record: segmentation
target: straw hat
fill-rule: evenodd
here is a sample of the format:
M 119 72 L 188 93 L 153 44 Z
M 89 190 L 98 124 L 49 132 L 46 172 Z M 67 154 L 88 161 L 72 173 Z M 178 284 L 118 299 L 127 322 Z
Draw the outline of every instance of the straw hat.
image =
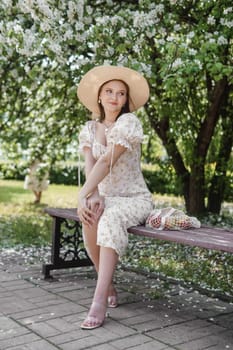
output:
M 118 66 L 109 66 L 98 66 L 88 71 L 83 77 L 80 82 L 77 90 L 77 94 L 79 99 L 87 109 L 91 111 L 93 114 L 98 116 L 100 112 L 98 104 L 98 95 L 100 87 L 106 82 L 113 80 L 121 80 L 127 84 L 129 88 L 129 106 L 131 112 L 136 110 L 142 106 L 146 103 L 149 97 L 149 88 L 148 84 L 146 80 L 141 74 L 136 71 L 126 67 Z

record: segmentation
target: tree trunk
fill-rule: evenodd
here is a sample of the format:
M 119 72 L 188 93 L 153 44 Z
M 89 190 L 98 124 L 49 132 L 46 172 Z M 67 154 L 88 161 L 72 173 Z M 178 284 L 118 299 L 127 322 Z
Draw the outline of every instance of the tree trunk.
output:
M 197 215 L 205 212 L 205 182 L 204 165 L 204 161 L 202 158 L 199 162 L 197 158 L 191 169 L 190 175 L 189 190 L 188 206 L 189 210 L 188 211 L 190 214 Z
M 145 107 L 147 113 L 152 127 L 156 132 L 162 141 L 167 153 L 171 160 L 172 165 L 173 165 L 177 175 L 179 177 L 182 188 L 182 193 L 184 197 L 185 201 L 186 210 L 189 211 L 189 173 L 184 164 L 183 160 L 175 142 L 174 138 L 169 135 L 169 118 L 165 117 L 160 120 L 154 119 L 155 112 L 150 109 Z
M 208 76 L 206 85 L 208 91 L 209 107 L 206 116 L 200 126 L 199 132 L 196 141 L 196 145 L 193 151 L 193 161 L 190 166 L 191 170 L 190 173 L 186 168 L 184 162 L 176 144 L 176 141 L 169 131 L 169 117 L 165 116 L 159 120 L 155 117 L 157 111 L 154 111 L 152 106 L 145 108 L 150 120 L 151 125 L 161 139 L 174 167 L 175 171 L 181 182 L 183 195 L 184 195 L 186 211 L 190 214 L 198 215 L 205 212 L 205 199 L 206 195 L 205 188 L 205 166 L 206 158 L 210 143 L 212 139 L 216 125 L 219 119 L 222 105 L 226 94 L 227 80 L 224 78 L 216 83 L 214 87 L 210 86 Z
M 216 125 L 220 117 L 221 109 L 226 96 L 227 80 L 224 78 L 216 83 L 213 88 L 210 86 L 208 76 L 206 85 L 208 92 L 209 106 L 206 117 L 200 127 L 199 133 L 196 142 L 196 146 L 193 152 L 193 162 L 191 165 L 190 181 L 189 204 L 189 212 L 196 215 L 201 214 L 205 212 L 205 199 L 206 195 L 205 188 L 205 166 L 208 149 L 213 136 Z
M 233 144 L 233 124 L 232 107 L 230 104 L 229 98 L 230 92 L 230 87 L 226 96 L 223 110 L 222 111 L 222 136 L 218 155 L 216 158 L 216 164 L 214 176 L 212 177 L 211 184 L 208 196 L 208 203 L 207 207 L 208 211 L 214 213 L 219 214 L 221 209 L 221 205 L 223 201 L 224 197 L 225 184 L 226 182 L 227 165 L 230 158 Z M 226 109 L 225 106 L 229 106 Z

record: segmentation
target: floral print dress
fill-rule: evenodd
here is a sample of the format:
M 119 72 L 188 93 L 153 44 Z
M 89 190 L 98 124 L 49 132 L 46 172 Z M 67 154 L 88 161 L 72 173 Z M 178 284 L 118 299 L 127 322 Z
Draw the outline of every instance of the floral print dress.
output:
M 107 144 L 111 143 L 114 145 L 119 144 L 124 146 L 126 150 L 120 157 L 111 169 L 109 174 L 101 181 L 98 187 L 100 195 L 105 196 L 105 209 L 99 220 L 97 232 L 97 244 L 105 247 L 109 247 L 115 250 L 119 256 L 123 256 L 128 244 L 128 235 L 127 228 L 144 223 L 153 208 L 152 196 L 147 187 L 142 174 L 140 164 L 141 148 L 141 144 L 143 140 L 143 132 L 141 124 L 138 118 L 133 113 L 128 113 L 120 116 L 106 135 Z M 86 123 L 80 133 L 79 138 L 79 148 L 81 153 L 84 147 L 91 147 L 93 156 L 97 160 L 106 150 L 106 146 L 97 142 L 95 135 L 96 125 L 97 121 L 92 120 Z

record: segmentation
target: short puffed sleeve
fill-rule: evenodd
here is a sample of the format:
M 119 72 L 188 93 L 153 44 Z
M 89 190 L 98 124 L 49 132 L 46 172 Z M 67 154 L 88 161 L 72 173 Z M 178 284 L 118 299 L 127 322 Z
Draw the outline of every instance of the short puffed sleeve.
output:
M 88 147 L 90 148 L 92 147 L 93 139 L 93 126 L 91 121 L 88 121 L 82 128 L 79 134 L 79 152 L 82 153 L 83 153 L 84 147 Z
M 108 143 L 119 144 L 131 150 L 133 144 L 143 143 L 143 131 L 141 123 L 137 117 L 133 114 L 132 113 L 128 113 L 120 116 L 111 130 L 108 136 Z

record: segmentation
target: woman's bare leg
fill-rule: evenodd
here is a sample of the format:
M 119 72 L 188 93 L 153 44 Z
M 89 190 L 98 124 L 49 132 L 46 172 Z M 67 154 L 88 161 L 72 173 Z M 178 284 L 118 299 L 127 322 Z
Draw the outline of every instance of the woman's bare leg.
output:
M 98 273 L 99 267 L 99 257 L 100 247 L 96 244 L 97 242 L 97 224 L 95 225 L 93 225 L 90 227 L 86 225 L 83 225 L 83 229 L 84 241 L 85 247 L 90 258 L 93 263 L 97 273 Z
M 94 296 L 94 301 L 95 301 L 106 304 L 108 296 L 109 290 L 109 288 L 112 282 L 113 276 L 118 260 L 118 256 L 115 251 L 114 249 L 101 246 L 100 249 L 99 267 L 97 284 Z
M 34 203 L 40 203 L 41 196 L 41 192 L 35 191 L 33 191 L 35 196 L 35 200 Z
M 98 273 L 99 271 L 99 266 L 100 248 L 101 247 L 96 244 L 97 240 L 97 224 L 90 227 L 85 225 L 83 225 L 84 239 L 85 247 L 89 256 L 93 263 L 95 267 L 96 272 Z M 109 288 L 108 295 L 110 298 L 109 302 L 109 306 L 113 306 L 117 305 L 117 293 L 112 281 L 110 282 Z
M 92 304 L 90 310 L 86 319 L 83 323 L 81 327 L 84 328 L 93 328 L 101 326 L 105 318 L 107 303 L 109 292 L 109 287 L 112 282 L 113 276 L 118 260 L 118 256 L 115 251 L 111 248 L 101 247 L 100 248 L 99 263 L 99 267 L 97 283 Z

